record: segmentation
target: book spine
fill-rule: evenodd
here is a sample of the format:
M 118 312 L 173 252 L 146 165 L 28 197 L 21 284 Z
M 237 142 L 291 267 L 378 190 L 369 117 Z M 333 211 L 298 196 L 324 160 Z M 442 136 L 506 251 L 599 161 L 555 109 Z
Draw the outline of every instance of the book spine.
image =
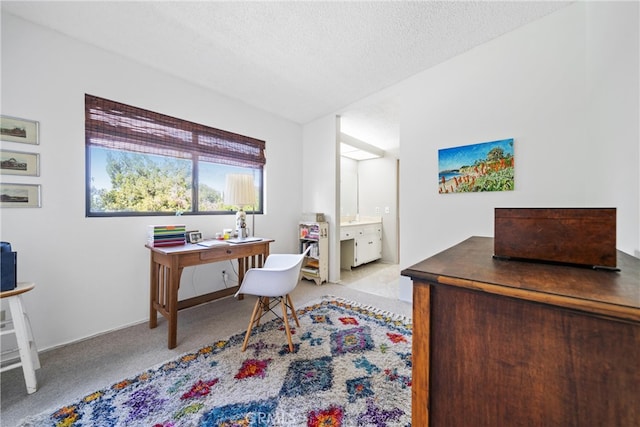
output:
M 186 241 L 185 239 L 172 239 L 174 240 L 170 240 L 162 241 L 152 240 L 148 242 L 150 246 L 157 247 L 176 246 L 183 245 L 187 242 Z
M 148 227 L 147 240 L 148 244 L 154 247 L 182 245 L 186 243 L 186 225 L 149 225 Z

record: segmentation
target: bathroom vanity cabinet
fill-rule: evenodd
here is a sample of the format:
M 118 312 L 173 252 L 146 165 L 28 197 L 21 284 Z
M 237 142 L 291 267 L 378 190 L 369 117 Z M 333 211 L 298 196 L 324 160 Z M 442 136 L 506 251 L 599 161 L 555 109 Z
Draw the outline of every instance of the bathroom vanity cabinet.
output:
M 382 257 L 382 221 L 353 221 L 355 222 L 342 223 L 340 229 L 341 251 L 341 268 L 348 269 L 367 263 L 374 261 Z

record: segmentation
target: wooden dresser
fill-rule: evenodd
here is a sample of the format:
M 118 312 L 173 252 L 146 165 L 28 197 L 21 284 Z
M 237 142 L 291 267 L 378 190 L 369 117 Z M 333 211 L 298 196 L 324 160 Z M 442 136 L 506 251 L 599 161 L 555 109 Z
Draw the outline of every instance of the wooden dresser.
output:
M 494 241 L 487 237 L 473 237 L 401 272 L 413 280 L 413 341 L 412 426 L 537 426 L 640 426 L 640 260 L 619 251 L 617 257 L 618 272 L 528 262 L 493 260 Z

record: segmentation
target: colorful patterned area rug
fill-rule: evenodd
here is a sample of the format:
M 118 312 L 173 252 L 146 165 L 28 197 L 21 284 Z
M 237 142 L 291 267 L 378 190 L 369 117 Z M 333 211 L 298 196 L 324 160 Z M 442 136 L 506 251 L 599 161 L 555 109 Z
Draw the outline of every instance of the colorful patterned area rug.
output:
M 326 297 L 321 301 L 298 310 L 300 328 L 293 324 L 294 352 L 289 351 L 282 321 L 278 319 L 266 322 L 254 330 L 245 353 L 240 351 L 244 332 L 187 354 L 105 388 L 63 407 L 25 420 L 21 426 L 143 426 L 147 427 L 212 426 L 411 426 L 411 347 L 412 331 L 410 319 L 334 297 Z

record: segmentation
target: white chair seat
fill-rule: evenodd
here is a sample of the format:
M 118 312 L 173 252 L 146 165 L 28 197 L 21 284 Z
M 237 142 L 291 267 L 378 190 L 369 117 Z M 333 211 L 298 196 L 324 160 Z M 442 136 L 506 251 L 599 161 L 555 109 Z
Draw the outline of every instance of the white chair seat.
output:
M 299 282 L 302 263 L 309 249 L 301 254 L 272 254 L 268 256 L 263 267 L 250 269 L 245 273 L 243 281 L 235 296 L 242 294 L 258 296 L 249 324 L 242 348 L 245 352 L 253 326 L 258 326 L 261 318 L 267 312 L 272 310 L 272 298 L 281 305 L 283 319 L 290 351 L 293 352 L 293 345 L 288 318 L 288 310 L 289 310 L 298 327 L 299 324 L 292 301 L 289 295 L 295 288 Z

